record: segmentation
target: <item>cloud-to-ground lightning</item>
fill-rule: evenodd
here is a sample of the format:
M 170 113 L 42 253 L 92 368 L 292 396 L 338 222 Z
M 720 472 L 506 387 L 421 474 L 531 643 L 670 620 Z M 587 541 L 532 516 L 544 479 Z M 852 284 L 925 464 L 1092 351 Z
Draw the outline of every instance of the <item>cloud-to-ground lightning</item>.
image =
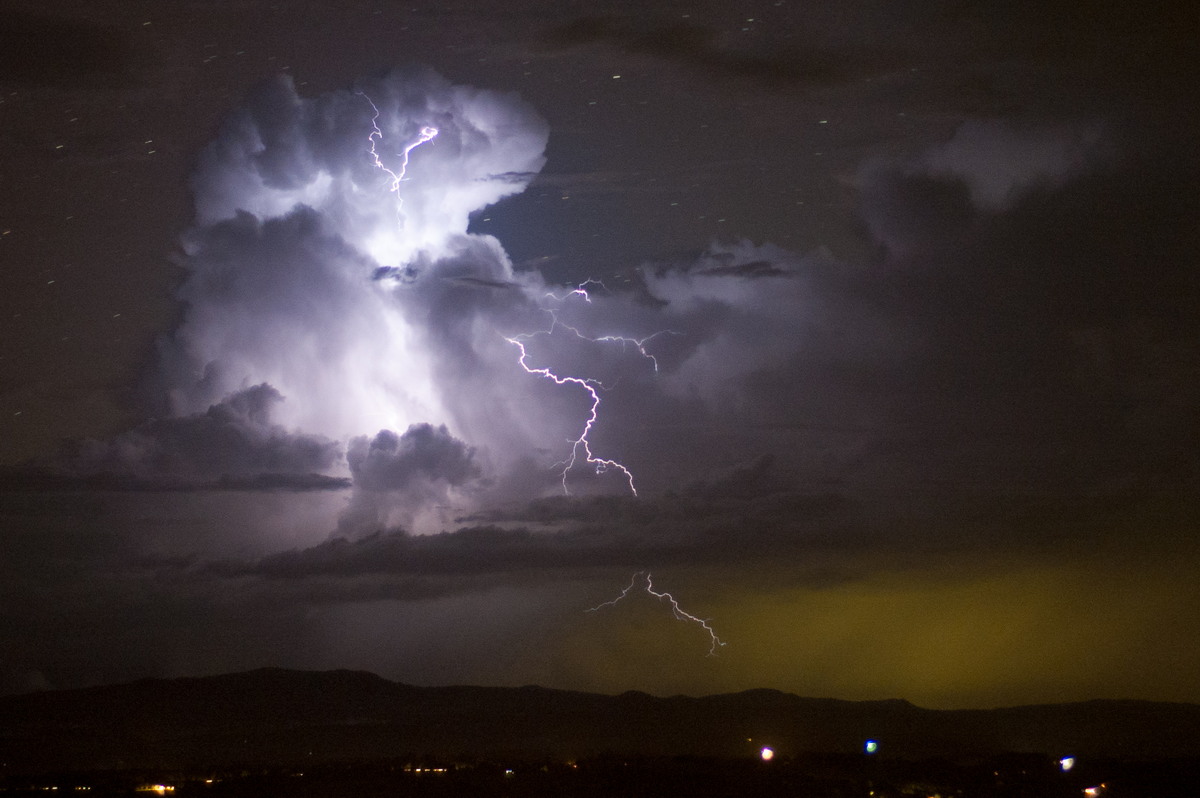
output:
M 697 624 L 710 635 L 710 645 L 709 656 L 716 656 L 718 648 L 726 645 L 711 627 L 708 619 L 703 619 L 686 612 L 680 606 L 678 602 L 670 593 L 663 591 L 655 591 L 650 571 L 639 571 L 634 574 L 629 585 L 615 598 L 588 609 L 586 612 L 595 612 L 606 607 L 615 605 L 630 594 L 639 583 L 639 579 L 644 581 L 644 589 L 646 593 L 660 601 L 666 600 L 671 606 L 674 617 L 679 620 Z
M 651 361 L 657 373 L 659 366 L 657 359 L 646 350 L 646 344 L 654 338 L 671 331 L 660 331 L 641 338 L 613 335 L 594 337 L 585 335 L 577 328 L 561 321 L 554 309 L 542 308 L 550 315 L 551 325 L 545 330 L 504 337 L 519 350 L 518 364 L 528 373 L 552 380 L 559 385 L 575 384 L 587 392 L 591 401 L 588 414 L 579 437 L 572 441 L 569 456 L 555 464 L 562 467 L 561 477 L 564 493 L 569 493 L 567 482 L 568 474 L 581 459 L 598 474 L 611 470 L 619 471 L 624 476 L 633 495 L 637 495 L 632 472 L 618 461 L 596 456 L 592 451 L 589 436 L 597 420 L 601 398 L 598 391 L 606 387 L 595 378 L 559 375 L 548 367 L 536 367 L 529 364 L 525 341 L 538 336 L 551 336 L 557 328 L 563 328 L 582 340 L 597 343 L 618 343 L 624 348 L 633 345 L 641 356 Z M 573 296 L 581 297 L 585 302 L 592 302 L 586 287 L 591 284 L 603 285 L 592 278 L 561 297 L 550 291 L 545 295 L 561 302 Z

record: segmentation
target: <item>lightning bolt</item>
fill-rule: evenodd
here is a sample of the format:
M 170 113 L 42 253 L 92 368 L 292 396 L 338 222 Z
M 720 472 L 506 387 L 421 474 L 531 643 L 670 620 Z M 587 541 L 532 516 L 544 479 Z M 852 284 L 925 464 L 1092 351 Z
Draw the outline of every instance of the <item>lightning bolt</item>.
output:
M 594 278 L 589 278 L 574 289 L 560 296 L 552 291 L 546 291 L 545 296 L 552 298 L 560 302 L 564 301 L 572 296 L 579 296 L 587 303 L 591 304 L 591 298 L 587 288 L 590 285 L 597 285 L 602 288 L 606 288 L 603 282 Z
M 393 170 L 384 164 L 376 146 L 382 142 L 384 135 L 378 124 L 381 112 L 368 95 L 360 91 L 355 93 L 364 98 L 374 111 L 371 123 L 372 131 L 368 136 L 369 150 L 374 166 L 388 175 L 392 179 L 388 190 L 397 196 L 397 221 L 403 227 L 403 218 L 401 211 L 403 200 L 399 192 L 400 184 L 406 179 L 405 175 L 409 164 L 410 154 L 415 148 L 435 138 L 439 132 L 437 128 L 430 126 L 421 127 L 417 139 L 404 147 L 397 155 L 400 160 L 398 170 Z
M 582 452 L 584 461 L 600 475 L 611 469 L 619 471 L 625 476 L 631 492 L 636 496 L 637 492 L 632 472 L 618 461 L 598 457 L 593 454 L 588 437 L 598 417 L 598 409 L 601 401 L 597 388 L 602 387 L 599 382 L 593 379 L 557 375 L 547 367 L 539 368 L 529 365 L 527 361 L 528 354 L 524 341 L 536 335 L 550 335 L 553 329 L 553 324 L 551 330 L 505 338 L 519 349 L 518 363 L 527 373 L 544 377 L 560 385 L 574 384 L 580 387 L 589 395 L 591 402 L 588 415 L 581 433 L 573 442 L 569 457 L 555 465 L 562 465 L 561 477 L 564 493 L 568 493 L 567 477 L 578 461 Z
M 572 441 L 569 456 L 554 465 L 562 467 L 561 477 L 564 493 L 570 494 L 567 483 L 569 473 L 581 462 L 588 464 L 598 475 L 614 469 L 623 475 L 633 496 L 637 494 L 632 472 L 618 461 L 596 456 L 592 451 L 589 436 L 597 420 L 601 398 L 598 391 L 607 388 L 599 381 L 591 378 L 558 375 L 548 367 L 536 367 L 529 364 L 525 342 L 537 336 L 550 336 L 560 327 L 581 339 L 596 343 L 618 343 L 624 349 L 631 346 L 643 357 L 651 361 L 656 373 L 660 367 L 657 359 L 647 351 L 646 344 L 661 334 L 676 334 L 670 331 L 661 331 L 642 338 L 612 335 L 591 338 L 577 328 L 561 321 L 553 309 L 542 308 L 552 319 L 547 330 L 504 337 L 519 350 L 518 364 L 528 373 L 549 379 L 560 385 L 574 385 L 585 390 L 591 401 L 589 411 L 579 436 Z M 396 169 L 389 168 L 383 161 L 378 146 L 385 136 L 379 125 L 380 110 L 368 95 L 360 91 L 356 92 L 372 107 L 371 132 L 368 136 L 369 150 L 373 165 L 390 177 L 389 192 L 396 195 L 397 225 L 402 228 L 404 223 L 400 185 L 404 181 L 412 151 L 438 135 L 438 129 L 431 126 L 422 126 L 418 136 L 398 153 L 399 165 Z M 599 280 L 590 279 L 561 296 L 548 291 L 546 296 L 560 303 L 577 296 L 590 304 L 592 300 L 587 288 L 592 285 L 605 286 Z
M 618 471 L 625 477 L 632 495 L 637 496 L 633 474 L 627 467 L 615 460 L 596 456 L 592 451 L 589 436 L 598 419 L 601 397 L 599 391 L 608 389 L 600 381 L 593 378 L 559 375 L 549 368 L 532 366 L 528 361 L 529 354 L 524 342 L 539 336 L 551 336 L 558 327 L 564 329 L 582 340 L 597 343 L 619 343 L 623 349 L 632 346 L 643 357 L 651 361 L 656 373 L 659 367 L 657 359 L 646 350 L 646 345 L 657 336 L 665 334 L 678 334 L 668 330 L 660 331 L 641 338 L 612 335 L 593 337 L 585 335 L 577 328 L 561 321 L 553 308 L 542 308 L 551 318 L 551 325 L 545 330 L 511 336 L 505 336 L 505 340 L 517 347 L 519 351 L 518 363 L 527 373 L 549 379 L 559 385 L 575 385 L 584 390 L 592 401 L 580 435 L 572 441 L 569 455 L 554 466 L 561 466 L 561 480 L 564 493 L 570 493 L 567 483 L 569 473 L 581 462 L 592 468 L 599 475 L 611 470 Z M 604 285 L 593 278 L 561 296 L 549 291 L 544 295 L 560 302 L 576 296 L 591 304 L 587 286 L 593 284 Z
M 717 648 L 725 646 L 726 642 L 721 640 L 709 624 L 709 619 L 702 619 L 683 610 L 676 599 L 670 593 L 663 591 L 655 591 L 650 571 L 639 571 L 634 574 L 629 585 L 616 598 L 586 610 L 586 612 L 596 612 L 606 607 L 615 605 L 630 594 L 638 584 L 639 578 L 643 579 L 645 592 L 660 601 L 665 600 L 670 604 L 674 617 L 679 620 L 697 624 L 710 635 L 710 648 L 708 656 L 717 656 Z

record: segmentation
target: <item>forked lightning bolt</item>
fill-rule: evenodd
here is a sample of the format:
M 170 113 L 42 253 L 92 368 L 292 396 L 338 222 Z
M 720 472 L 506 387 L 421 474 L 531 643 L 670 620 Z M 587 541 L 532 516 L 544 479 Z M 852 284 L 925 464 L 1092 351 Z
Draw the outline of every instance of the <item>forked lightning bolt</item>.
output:
M 650 360 L 654 367 L 655 372 L 659 372 L 659 364 L 655 356 L 650 354 L 645 348 L 646 344 L 660 335 L 679 335 L 673 330 L 662 330 L 639 339 L 626 336 L 609 335 L 596 337 L 586 336 L 576 328 L 561 321 L 553 310 L 544 308 L 552 320 L 552 327 L 544 334 L 550 334 L 554 327 L 561 327 L 569 331 L 580 339 L 597 343 L 619 343 L 623 348 L 633 345 L 643 358 Z M 594 284 L 606 289 L 604 283 L 594 278 L 590 278 L 562 296 L 557 295 L 553 292 L 546 292 L 546 296 L 562 302 L 573 296 L 580 296 L 587 304 L 592 302 L 587 286 Z
M 562 484 L 565 493 L 569 493 L 567 482 L 569 472 L 582 460 L 599 474 L 611 470 L 619 471 L 627 482 L 630 490 L 636 497 L 637 493 L 632 473 L 621 462 L 596 456 L 592 451 L 589 436 L 598 418 L 598 411 L 601 400 L 598 390 L 604 388 L 600 381 L 590 378 L 558 375 L 548 367 L 536 367 L 529 364 L 525 341 L 538 336 L 551 336 L 559 326 L 581 339 L 598 343 L 619 343 L 623 348 L 633 346 L 641 356 L 651 361 L 656 372 L 659 365 L 657 359 L 646 350 L 646 344 L 661 332 L 640 339 L 622 336 L 610 335 L 593 338 L 585 335 L 576 328 L 560 321 L 553 309 L 544 308 L 551 318 L 551 326 L 546 330 L 504 337 L 520 350 L 518 362 L 527 373 L 553 380 L 558 385 L 572 384 L 581 387 L 590 397 L 591 403 L 587 417 L 579 437 L 574 440 L 568 457 L 557 464 L 562 467 Z M 398 225 L 403 226 L 402 201 L 399 190 L 401 183 L 405 180 L 411 152 L 419 146 L 434 139 L 438 134 L 438 128 L 423 125 L 416 139 L 405 146 L 398 154 L 399 166 L 394 170 L 384 163 L 377 146 L 383 141 L 384 134 L 379 125 L 380 110 L 369 96 L 362 92 L 358 92 L 372 108 L 371 132 L 368 136 L 369 150 L 374 166 L 390 177 L 389 192 L 396 195 L 396 212 Z M 561 297 L 549 291 L 546 296 L 560 302 L 577 295 L 590 304 L 591 298 L 587 289 L 589 285 L 603 285 L 597 280 L 588 280 Z
M 616 598 L 586 610 L 586 612 L 595 612 L 606 607 L 615 605 L 627 596 L 637 586 L 639 579 L 644 579 L 644 591 L 660 601 L 666 600 L 671 606 L 674 617 L 679 620 L 697 624 L 709 634 L 711 643 L 708 656 L 716 656 L 718 648 L 726 645 L 709 625 L 709 621 L 690 614 L 683 610 L 676 599 L 669 593 L 654 590 L 650 572 L 644 571 L 634 573 L 630 583 Z
M 554 381 L 558 385 L 574 384 L 584 389 L 590 397 L 591 401 L 589 412 L 580 436 L 572 442 L 572 447 L 569 456 L 558 464 L 563 466 L 561 477 L 564 493 L 570 493 L 567 484 L 567 475 L 576 464 L 582 451 L 586 463 L 593 467 L 598 475 L 610 469 L 618 470 L 625 476 L 632 494 L 637 495 L 632 473 L 622 464 L 614 460 L 596 457 L 591 450 L 588 436 L 598 417 L 600 397 L 597 391 L 599 383 L 592 379 L 557 375 L 548 368 L 538 368 L 529 365 L 527 361 L 528 354 L 523 340 L 539 334 L 550 334 L 550 330 L 543 333 L 533 333 L 505 338 L 520 350 L 518 362 L 527 373 L 538 375 Z
M 600 381 L 592 378 L 559 375 L 547 367 L 536 367 L 529 364 L 525 342 L 537 336 L 551 336 L 557 328 L 563 328 L 582 340 L 598 343 L 618 343 L 623 347 L 633 346 L 641 356 L 651 361 L 657 373 L 659 364 L 655 357 L 646 351 L 646 343 L 661 334 L 674 334 L 669 331 L 661 331 L 640 339 L 613 335 L 590 337 L 574 327 L 561 321 L 553 309 L 543 308 L 550 316 L 551 322 L 549 329 L 504 338 L 519 349 L 518 363 L 528 373 L 552 380 L 559 385 L 577 385 L 587 393 L 591 401 L 588 414 L 579 437 L 572 441 L 569 456 L 555 465 L 562 467 L 561 477 L 564 493 L 570 493 L 567 484 L 568 474 L 581 460 L 600 474 L 612 470 L 619 471 L 624 477 L 632 494 L 637 495 L 632 472 L 618 461 L 596 456 L 592 451 L 589 436 L 597 420 L 601 398 L 598 391 L 605 388 Z M 561 302 L 573 296 L 579 296 L 586 302 L 592 302 L 586 286 L 600 281 L 589 280 L 561 297 L 551 292 L 545 295 Z
M 606 288 L 602 282 L 594 278 L 590 278 L 561 296 L 551 291 L 546 291 L 545 296 L 549 297 L 561 302 L 572 296 L 579 296 L 586 302 L 590 304 L 591 298 L 587 288 L 590 285 L 597 285 L 602 288 Z
M 416 140 L 405 146 L 401 152 L 397 154 L 400 159 L 398 170 L 393 170 L 384 164 L 377 149 L 377 144 L 381 142 L 384 135 L 378 124 L 380 111 L 371 98 L 362 92 L 356 92 L 366 100 L 373 110 L 373 116 L 371 121 L 372 131 L 368 136 L 370 153 L 375 167 L 391 177 L 390 192 L 397 195 L 397 213 L 398 221 L 403 222 L 400 209 L 403 200 L 399 195 L 399 186 L 404 180 L 409 163 L 410 153 L 417 147 L 435 138 L 439 132 L 437 128 L 430 126 L 422 126 Z

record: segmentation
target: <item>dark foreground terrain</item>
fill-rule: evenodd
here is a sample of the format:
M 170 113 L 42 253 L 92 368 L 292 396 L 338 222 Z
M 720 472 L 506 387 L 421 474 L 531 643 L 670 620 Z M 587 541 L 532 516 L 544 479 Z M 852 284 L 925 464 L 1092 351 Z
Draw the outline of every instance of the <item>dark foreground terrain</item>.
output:
M 808 796 L 815 798 L 900 798 L 904 797 L 971 798 L 1195 798 L 1200 759 L 1129 762 L 1101 759 L 1080 763 L 1065 773 L 1058 762 L 1036 755 L 1002 755 L 982 759 L 913 761 L 862 756 L 811 754 L 768 762 L 747 758 L 601 756 L 574 762 L 539 762 L 527 760 L 465 762 L 417 762 L 401 760 L 323 764 L 302 770 L 285 768 L 181 771 L 120 770 L 85 773 L 47 773 L 34 777 L 7 777 L 0 782 L 0 791 L 7 795 L 172 796 L 179 798 L 242 798 L 246 796 L 279 796 L 283 798 L 371 798 L 387 796 L 427 796 L 431 798 L 466 796 L 542 797 L 675 796 L 705 798 Z
M 969 711 L 928 711 L 902 701 L 856 702 L 804 698 L 768 690 L 695 698 L 658 698 L 638 693 L 609 696 L 535 688 L 412 687 L 360 672 L 301 672 L 270 669 L 201 679 L 146 680 L 125 685 L 0 697 L 0 791 L 10 795 L 56 794 L 211 796 L 668 796 L 998 796 L 1200 796 L 1200 705 L 1110 701 Z M 768 746 L 775 756 L 767 762 L 760 753 Z

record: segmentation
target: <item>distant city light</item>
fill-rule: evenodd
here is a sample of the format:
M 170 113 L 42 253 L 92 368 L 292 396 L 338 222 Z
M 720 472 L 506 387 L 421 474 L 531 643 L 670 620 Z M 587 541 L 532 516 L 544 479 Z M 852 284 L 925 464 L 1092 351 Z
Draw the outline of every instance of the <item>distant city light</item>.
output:
M 775 754 L 772 748 L 768 747 L 763 747 L 761 750 L 761 757 L 763 761 L 770 761 L 774 758 Z
M 878 742 L 875 740 L 871 739 L 864 742 L 864 749 L 865 753 L 869 754 L 873 754 L 877 752 L 878 748 Z
M 1075 757 L 1065 757 L 1060 759 L 1059 763 L 1063 772 L 1071 771 L 1075 764 Z
M 1106 790 L 1106 784 L 1103 783 L 1099 785 L 1086 788 L 1082 791 L 1087 798 L 1095 798 L 1104 794 Z

